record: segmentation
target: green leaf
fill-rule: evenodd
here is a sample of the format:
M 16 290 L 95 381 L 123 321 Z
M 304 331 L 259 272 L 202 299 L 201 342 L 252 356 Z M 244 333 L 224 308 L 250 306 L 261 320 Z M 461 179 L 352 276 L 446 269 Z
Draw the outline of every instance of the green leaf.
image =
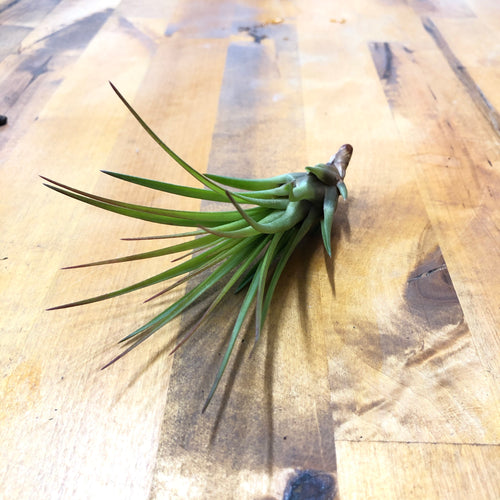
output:
M 261 328 L 263 323 L 262 318 L 264 295 L 266 281 L 270 265 L 275 257 L 278 249 L 278 246 L 284 233 L 275 233 L 272 238 L 271 242 L 265 253 L 263 258 L 260 263 L 257 271 L 258 283 L 256 306 L 256 322 L 255 343 L 259 340 Z
M 248 312 L 257 291 L 258 281 L 255 275 L 251 283 L 241 307 L 239 313 L 232 331 L 232 333 L 222 361 L 213 384 L 211 388 L 208 396 L 202 409 L 202 413 L 206 410 L 219 384 L 228 362 L 238 336 L 240 332 L 245 318 Z
M 162 141 L 145 122 L 135 110 L 111 82 L 109 82 L 111 86 L 120 99 L 144 129 L 163 150 L 183 168 L 201 183 L 210 189 L 221 194 L 225 191 L 206 176 L 198 172 L 181 158 Z
M 297 173 L 295 174 L 291 173 L 269 178 L 261 179 L 245 179 L 234 177 L 223 176 L 214 174 L 206 174 L 206 177 L 223 185 L 239 189 L 252 190 L 264 190 L 278 188 L 282 185 L 293 181 L 297 177 L 303 175 L 303 173 Z
M 217 268 L 204 280 L 188 292 L 182 297 L 164 311 L 148 322 L 121 340 L 122 343 L 140 334 L 147 333 L 152 329 L 156 331 L 173 319 L 196 300 L 200 296 L 214 285 L 241 263 L 244 252 L 233 250 L 230 257 Z M 251 241 L 240 242 L 244 243 L 243 247 L 256 244 L 256 238 Z
M 83 305 L 98 302 L 136 291 L 143 288 L 157 284 L 191 271 L 206 263 L 208 257 L 213 257 L 215 252 L 222 251 L 234 246 L 234 242 L 230 240 L 226 241 L 222 241 L 219 246 L 208 250 L 186 262 L 180 264 L 172 268 L 147 279 L 141 281 L 129 286 L 111 292 L 86 299 L 57 306 L 51 308 L 48 310 L 55 310 Z
M 64 267 L 63 269 L 74 269 L 109 264 L 120 263 L 157 257 L 169 255 L 194 249 L 204 248 L 212 245 L 220 239 L 219 237 L 210 234 L 205 236 L 172 246 L 156 250 L 115 258 L 88 263 Z
M 233 192 L 233 198 L 237 198 L 244 203 L 254 204 L 261 207 L 270 208 L 276 210 L 285 210 L 289 204 L 289 200 L 285 198 L 258 198 L 251 196 L 249 196 L 239 193 L 236 196 Z M 230 202 L 229 198 L 227 202 Z
M 288 230 L 303 219 L 309 208 L 309 203 L 305 201 L 291 202 L 288 205 L 285 211 L 282 211 L 279 217 L 270 222 L 257 222 L 250 216 L 249 211 L 245 211 L 235 200 L 230 192 L 226 192 L 229 198 L 230 198 L 237 210 L 248 223 L 248 224 L 258 232 L 271 234 Z
M 325 248 L 329 256 L 331 257 L 331 233 L 333 221 L 333 216 L 337 206 L 338 195 L 338 191 L 336 186 L 329 186 L 325 189 L 325 193 L 323 205 L 323 218 L 321 222 L 321 228 L 322 236 Z
M 268 243 L 271 236 L 266 235 L 261 237 L 261 242 L 253 250 L 247 247 L 246 248 L 246 253 L 241 260 L 241 265 L 233 274 L 216 298 L 211 304 L 192 328 L 185 334 L 180 342 L 176 346 L 171 353 L 172 354 L 182 346 L 201 325 L 234 285 L 238 280 L 254 261 L 262 250 Z
M 347 188 L 344 182 L 343 181 L 339 181 L 337 184 L 337 188 L 342 196 L 344 200 L 347 200 L 348 195 L 347 190 Z
M 210 190 L 191 187 L 182 186 L 143 178 L 119 173 L 102 170 L 103 173 L 122 180 L 159 191 L 197 199 L 220 202 L 229 202 L 229 201 L 226 195 Z
M 273 274 L 266 291 L 266 296 L 262 308 L 262 312 L 261 327 L 262 327 L 278 281 L 290 257 L 297 246 L 300 242 L 318 221 L 320 215 L 319 208 L 313 207 L 306 217 L 293 237 L 285 248 L 274 270 Z
M 182 211 L 150 207 L 122 202 L 98 196 L 75 189 L 42 176 L 42 178 L 53 184 L 44 184 L 48 187 L 60 193 L 91 205 L 126 216 L 157 223 L 189 227 L 203 225 L 208 227 L 230 222 L 236 221 L 241 218 L 237 211 L 203 212 Z M 262 213 L 259 207 L 249 209 L 249 212 L 258 214 Z

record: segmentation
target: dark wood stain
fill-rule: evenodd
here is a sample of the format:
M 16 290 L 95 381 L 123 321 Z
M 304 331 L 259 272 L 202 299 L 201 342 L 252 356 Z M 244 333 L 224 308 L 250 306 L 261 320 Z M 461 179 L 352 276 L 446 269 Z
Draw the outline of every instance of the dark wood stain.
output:
M 422 318 L 433 328 L 437 330 L 447 325 L 457 325 L 463 320 L 463 313 L 455 290 L 440 248 L 436 247 L 428 253 L 410 274 L 407 280 L 406 297 L 407 303 L 412 313 Z
M 94 13 L 54 32 L 38 40 L 38 42 L 46 41 L 46 49 L 60 51 L 81 49 L 85 48 L 113 12 L 113 9 L 109 8 L 99 12 Z
M 334 500 L 337 490 L 335 478 L 331 475 L 320 471 L 310 470 L 303 470 L 296 473 L 288 482 L 283 496 L 283 500 Z
M 424 17 L 422 21 L 423 26 L 426 31 L 432 38 L 459 80 L 462 84 L 476 106 L 486 118 L 494 131 L 500 138 L 500 115 L 474 80 L 467 69 L 455 55 L 446 41 L 436 26 L 430 18 Z
M 204 415 L 200 414 L 203 403 L 218 368 L 242 300 L 240 294 L 228 297 L 207 323 L 174 358 L 167 405 L 161 432 L 157 466 L 152 491 L 153 496 L 163 469 L 172 463 L 172 456 L 181 459 L 186 451 L 194 462 L 201 458 L 213 470 L 201 469 L 199 475 L 216 478 L 219 470 L 240 470 L 266 471 L 269 476 L 282 467 L 336 471 L 334 435 L 328 400 L 318 400 L 313 416 L 303 423 L 303 432 L 295 433 L 297 416 L 291 411 L 277 412 L 273 382 L 277 377 L 272 353 L 277 351 L 278 335 L 264 335 L 260 340 L 255 355 L 249 356 L 254 346 L 253 316 L 248 322 L 239 339 L 223 379 L 211 404 Z M 218 19 L 217 26 L 249 26 L 248 37 L 236 40 L 228 49 L 208 169 L 210 173 L 228 173 L 242 177 L 264 177 L 301 169 L 306 164 L 295 164 L 301 151 L 305 151 L 305 133 L 298 54 L 297 35 L 293 26 L 285 24 L 262 26 L 257 24 L 255 15 L 242 19 L 239 11 L 233 13 L 234 19 Z M 287 283 L 297 275 L 285 273 L 275 295 L 276 303 L 268 318 L 269 330 L 279 332 L 279 328 L 273 328 L 288 292 Z M 169 31 L 169 36 L 198 36 L 192 24 L 188 26 L 181 20 L 176 29 Z M 181 330 L 193 319 L 191 310 L 183 319 Z M 273 51 L 262 40 L 273 37 Z M 207 484 L 207 493 L 216 486 Z M 310 453 L 311 446 L 315 446 L 315 453 Z M 292 290 L 299 285 L 294 280 Z
M 0 8 L 0 14 L 2 14 L 7 11 L 13 7 L 17 4 L 19 4 L 21 0 L 12 0 L 12 1 L 1 7 Z
M 0 27 L 2 30 L 10 25 L 30 27 L 35 26 L 43 22 L 46 16 L 50 14 L 57 5 L 61 3 L 61 0 L 38 0 L 34 2 L 30 0 L 12 0 L 9 2 L 3 2 L 6 4 L 0 6 Z
M 395 79 L 395 73 L 393 65 L 393 53 L 388 42 L 371 42 L 369 45 L 379 78 L 388 82 Z
M 396 97 L 399 92 L 397 74 L 397 61 L 393 50 L 388 42 L 370 42 L 369 47 L 376 70 L 380 80 L 382 83 L 388 102 L 391 107 L 395 104 Z M 405 47 L 405 51 L 410 54 L 413 52 Z
M 82 51 L 99 30 L 112 13 L 112 8 L 106 10 L 92 14 L 54 32 L 38 40 L 35 44 L 33 50 L 27 52 L 16 69 L 14 75 L 0 87 L 0 95 L 3 94 L 4 110 L 12 108 L 27 89 L 29 89 L 39 77 L 51 71 L 51 65 L 57 66 L 57 59 L 69 51 Z M 12 85 L 12 81 L 16 82 L 16 85 Z

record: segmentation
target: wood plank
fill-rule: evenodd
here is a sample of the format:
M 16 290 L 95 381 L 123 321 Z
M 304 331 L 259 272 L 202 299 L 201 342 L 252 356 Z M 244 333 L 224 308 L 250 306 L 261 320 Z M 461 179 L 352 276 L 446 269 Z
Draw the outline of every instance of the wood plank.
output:
M 40 111 L 66 76 L 71 67 L 112 13 L 112 8 L 118 0 L 110 0 L 99 4 L 98 10 L 90 1 L 84 6 L 69 2 L 44 2 L 37 3 L 37 8 L 33 9 L 30 2 L 14 3 L 12 7 L 4 11 L 2 15 L 7 18 L 0 29 L 4 33 L 18 35 L 23 32 L 27 34 L 22 40 L 0 64 L 0 77 L 1 113 L 9 118 L 9 127 L 0 136 L 0 146 L 4 152 L 8 152 L 37 118 Z M 9 12 L 15 18 L 19 15 L 20 25 L 9 25 Z M 23 15 L 15 12 L 22 8 Z
M 450 50 L 460 65 L 464 67 L 470 75 L 473 81 L 488 100 L 493 108 L 498 111 L 500 107 L 500 101 L 496 85 L 500 76 L 500 56 L 495 48 L 500 44 L 500 37 L 498 30 L 492 29 L 483 19 L 457 19 L 447 20 L 435 19 L 434 24 L 441 37 L 450 48 Z
M 21 41 L 19 53 L 9 53 L 0 65 L 0 94 L 18 93 L 8 113 L 15 119 L 0 130 L 2 249 L 0 351 L 0 498 L 183 498 L 299 499 L 312 490 L 318 498 L 496 498 L 500 495 L 498 294 L 498 135 L 495 122 L 498 111 L 498 10 L 492 0 L 368 1 L 279 3 L 223 0 L 60 2 L 45 1 L 29 12 L 23 0 L 0 12 L 10 38 L 5 51 Z M 158 247 L 154 241 L 118 241 L 123 237 L 165 233 L 166 229 L 82 206 L 42 188 L 38 173 L 104 196 L 184 209 L 199 209 L 200 203 L 135 187 L 98 173 L 101 168 L 195 186 L 196 181 L 164 155 L 126 111 L 107 84 L 111 79 L 174 150 L 203 172 L 258 177 L 293 171 L 327 159 L 342 143 L 352 143 L 355 151 L 346 177 L 350 199 L 336 213 L 332 262 L 325 256 L 318 233 L 297 251 L 280 283 L 266 327 L 254 350 L 252 320 L 207 413 L 199 414 L 242 298 L 229 297 L 202 331 L 172 357 L 168 355 L 178 335 L 196 321 L 204 300 L 105 372 L 98 369 L 120 351 L 117 341 L 185 292 L 183 286 L 149 306 L 141 304 L 154 290 L 79 309 L 45 312 L 43 308 L 130 284 L 172 266 L 170 258 L 61 272 L 59 267 Z
M 415 443 L 411 444 L 374 442 L 368 443 L 337 441 L 340 498 L 359 499 L 419 499 L 466 500 L 472 498 L 480 500 L 492 500 L 500 495 L 500 479 L 498 469 L 499 455 L 497 446 L 449 445 L 430 443 Z
M 38 173 L 73 182 L 87 189 L 94 188 L 99 168 L 104 168 L 110 154 L 118 155 L 124 144 L 114 144 L 124 131 L 126 140 L 137 135 L 137 128 L 124 130 L 124 120 L 131 124 L 130 116 L 114 95 L 106 81 L 109 77 L 127 94 L 133 97 L 143 80 L 151 55 L 141 40 L 117 29 L 118 25 L 112 20 L 99 32 L 65 80 L 40 112 L 40 116 L 13 150 L 2 170 L 10 181 L 1 185 L 4 270 L 2 277 L 3 301 L 2 346 L 1 476 L 5 498 L 56 498 L 94 496 L 145 497 L 150 488 L 152 462 L 155 456 L 158 424 L 170 367 L 168 362 L 157 365 L 134 385 L 134 376 L 123 378 L 119 371 L 103 373 L 98 368 L 112 356 L 118 328 L 127 326 L 125 318 L 117 321 L 125 310 L 111 306 L 65 315 L 44 312 L 44 308 L 69 299 L 71 293 L 93 294 L 98 273 L 82 273 L 78 276 L 64 276 L 57 268 L 109 251 L 109 243 L 126 234 L 125 226 L 60 199 L 41 186 Z M 156 390 L 148 388 L 151 398 L 142 398 L 148 380 L 161 382 Z M 119 273 L 112 279 L 101 273 L 109 288 L 124 275 Z M 19 429 L 25 437 L 21 443 L 12 429 Z M 109 456 L 118 468 L 110 474 Z M 148 358 L 157 351 L 143 352 Z
M 240 296 L 221 306 L 212 321 L 175 356 L 152 494 L 156 498 L 182 498 L 186 497 L 225 498 L 230 494 L 242 499 L 273 494 L 279 496 L 294 475 L 294 467 L 325 471 L 324 480 L 334 483 L 335 457 L 332 427 L 328 412 L 327 364 L 321 348 L 324 341 L 322 332 L 309 327 L 309 318 L 303 309 L 305 288 L 297 285 L 306 278 L 297 263 L 310 255 L 306 253 L 300 256 L 277 293 L 279 301 L 274 307 L 283 314 L 272 316 L 263 338 L 249 357 L 253 347 L 252 328 L 245 335 L 220 389 L 204 416 L 200 415 L 202 404 L 218 367 L 221 352 L 235 317 Z M 247 176 L 271 176 L 287 170 L 300 170 L 304 165 L 304 127 L 300 104 L 301 98 L 297 56 L 297 39 L 294 26 L 286 23 L 264 24 L 257 19 L 275 19 L 263 4 L 257 16 L 253 13 L 245 19 L 238 10 L 219 11 L 218 23 L 234 27 L 234 39 L 228 47 L 208 170 L 213 173 Z M 191 6 L 172 22 L 179 32 L 194 36 L 200 28 L 191 24 L 193 13 Z M 193 386 L 193 373 L 201 374 L 203 382 Z M 192 320 L 192 315 L 188 313 L 183 323 L 187 326 Z M 308 331 L 307 337 L 302 331 L 305 327 Z M 255 76 L 247 78 L 248 71 Z
M 496 241 L 498 237 L 498 214 L 496 207 L 498 176 L 493 166 L 498 163 L 498 137 L 496 127 L 497 111 L 482 99 L 483 92 L 452 76 L 452 70 L 447 68 L 440 50 L 409 53 L 400 46 L 391 47 L 392 64 L 398 68 L 398 83 L 386 82 L 386 92 L 389 93 L 396 122 L 402 134 L 414 150 L 419 184 L 429 215 L 437 233 L 465 314 L 474 334 L 474 343 L 488 372 L 496 371 L 497 361 L 500 350 L 497 326 L 499 319 L 495 296 L 500 292 L 495 269 L 495 260 L 487 256 L 498 256 Z M 444 71 L 450 71 L 449 80 L 454 81 L 453 86 L 443 86 L 441 76 Z M 411 98 L 410 94 L 419 94 L 418 107 Z
M 333 410 L 336 438 L 389 440 L 497 442 L 498 433 L 495 389 L 477 354 L 475 343 L 464 317 L 444 260 L 419 192 L 410 152 L 405 151 L 381 90 L 369 77 L 375 70 L 368 52 L 368 39 L 364 48 L 358 46 L 359 34 L 354 31 L 355 41 L 348 42 L 349 32 L 340 25 L 334 30 L 326 28 L 304 40 L 311 19 L 304 19 L 304 36 L 301 43 L 303 61 L 302 72 L 306 90 L 304 101 L 311 151 L 326 146 L 338 129 L 358 145 L 348 177 L 352 186 L 348 209 L 349 225 L 341 232 L 335 258 L 335 294 L 329 293 L 327 286 L 320 286 L 323 305 L 320 313 L 327 332 Z M 329 75 L 320 71 L 328 57 L 330 67 L 335 67 L 337 77 L 333 84 L 327 85 Z M 330 54 L 330 47 L 342 44 L 345 50 L 334 59 Z M 489 388 L 479 394 L 472 389 L 477 384 Z M 332 103 L 326 112 L 320 105 L 324 102 Z M 453 367 L 470 366 L 465 371 Z M 358 103 L 355 107 L 343 103 Z
M 15 1 L 3 0 L 0 4 L 0 26 L 24 26 L 34 28 L 39 26 L 42 21 L 62 0 L 41 0 L 35 5 L 27 0 L 19 0 Z

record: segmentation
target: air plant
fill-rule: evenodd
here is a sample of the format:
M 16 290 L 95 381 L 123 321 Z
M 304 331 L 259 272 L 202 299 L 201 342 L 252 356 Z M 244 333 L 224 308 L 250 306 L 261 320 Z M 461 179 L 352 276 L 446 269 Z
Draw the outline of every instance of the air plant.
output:
M 187 232 L 153 238 L 194 237 L 187 241 L 147 252 L 80 265 L 71 266 L 66 269 L 133 261 L 187 252 L 191 258 L 145 280 L 105 294 L 51 308 L 52 310 L 84 305 L 108 299 L 184 276 L 146 301 L 156 298 L 195 275 L 211 270 L 206 276 L 183 296 L 142 326 L 119 341 L 130 345 L 102 368 L 108 367 L 147 339 L 188 308 L 202 295 L 222 280 L 223 285 L 216 297 L 192 328 L 182 336 L 172 353 L 185 343 L 203 323 L 231 290 L 246 291 L 224 355 L 202 411 L 207 408 L 221 379 L 245 320 L 255 303 L 255 341 L 258 341 L 276 286 L 286 264 L 296 247 L 315 227 L 320 226 L 325 249 L 331 258 L 331 235 L 333 218 L 339 195 L 347 199 L 347 190 L 343 180 L 352 154 L 352 145 L 343 145 L 328 163 L 305 167 L 306 172 L 285 174 L 263 179 L 247 179 L 200 173 L 190 166 L 166 145 L 150 128 L 116 88 L 111 84 L 114 91 L 139 123 L 172 159 L 200 182 L 205 188 L 187 187 L 103 170 L 107 175 L 148 188 L 181 196 L 230 204 L 232 209 L 228 211 L 183 211 L 145 206 L 109 199 L 81 191 L 44 177 L 49 188 L 72 198 L 109 211 L 150 222 L 190 228 Z M 244 203 L 252 208 L 241 208 Z

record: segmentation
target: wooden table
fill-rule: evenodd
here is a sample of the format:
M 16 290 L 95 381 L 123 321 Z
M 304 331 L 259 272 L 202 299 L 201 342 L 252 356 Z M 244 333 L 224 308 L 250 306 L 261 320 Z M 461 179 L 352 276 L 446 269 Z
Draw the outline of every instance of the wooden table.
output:
M 0 1 L 0 112 L 10 120 L 0 131 L 1 194 L 0 497 L 7 499 L 282 499 L 500 499 L 499 324 L 500 10 L 497 0 L 205 1 L 102 0 L 98 2 L 61 0 L 8 2 Z M 225 302 L 202 331 L 172 357 L 168 353 L 176 336 L 194 322 L 199 310 L 190 311 L 104 372 L 98 368 L 121 351 L 115 342 L 182 294 L 184 289 L 157 303 L 141 304 L 148 291 L 76 309 L 46 312 L 47 307 L 108 291 L 170 267 L 171 258 L 60 272 L 61 267 L 158 247 L 154 241 L 119 241 L 123 237 L 165 233 L 162 227 L 104 212 L 62 197 L 42 186 L 40 174 L 104 196 L 191 210 L 200 208 L 196 201 L 159 194 L 102 175 L 100 168 L 194 186 L 197 182 L 171 161 L 146 135 L 109 88 L 110 79 L 177 153 L 202 171 L 256 177 L 275 175 L 327 160 L 342 143 L 350 142 L 355 150 L 346 178 L 350 197 L 336 213 L 333 262 L 328 259 L 317 236 L 296 252 L 278 288 L 267 325 L 253 356 L 250 328 L 207 412 L 200 412 L 238 306 L 239 295 Z

